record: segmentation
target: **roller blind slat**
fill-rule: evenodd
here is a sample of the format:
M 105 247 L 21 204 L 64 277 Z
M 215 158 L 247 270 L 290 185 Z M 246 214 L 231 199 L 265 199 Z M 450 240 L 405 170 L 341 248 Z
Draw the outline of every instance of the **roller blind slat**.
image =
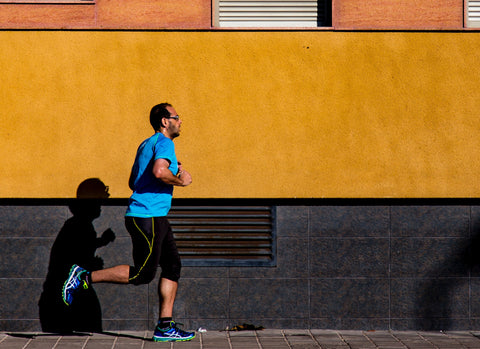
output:
M 468 0 L 467 5 L 467 27 L 477 28 L 480 27 L 480 1 L 478 0 Z
M 317 0 L 290 0 L 286 1 L 272 0 L 236 0 L 232 1 L 226 0 L 218 0 L 218 25 L 221 27 L 317 27 L 319 24 L 319 9 Z

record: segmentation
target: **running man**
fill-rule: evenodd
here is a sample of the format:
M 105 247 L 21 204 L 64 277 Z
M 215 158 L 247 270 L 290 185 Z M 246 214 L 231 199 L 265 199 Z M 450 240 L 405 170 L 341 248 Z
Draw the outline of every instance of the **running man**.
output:
M 195 338 L 195 333 L 181 330 L 173 320 L 173 308 L 177 291 L 181 268 L 180 258 L 169 222 L 166 217 L 171 207 L 173 186 L 188 186 L 192 181 L 192 177 L 177 160 L 173 140 L 179 136 L 182 122 L 174 108 L 166 102 L 152 107 L 150 114 L 150 122 L 156 133 L 144 141 L 139 146 L 129 179 L 129 186 L 133 192 L 130 198 L 125 218 L 126 226 L 132 240 L 134 266 L 120 265 L 101 270 L 89 271 L 77 265 L 72 266 L 69 276 L 64 285 L 62 295 L 67 306 L 74 302 L 75 294 L 91 284 L 101 282 L 139 285 L 150 283 L 154 278 L 159 264 L 162 270 L 158 287 L 160 311 L 158 323 L 154 331 L 153 340 L 158 342 L 187 341 Z

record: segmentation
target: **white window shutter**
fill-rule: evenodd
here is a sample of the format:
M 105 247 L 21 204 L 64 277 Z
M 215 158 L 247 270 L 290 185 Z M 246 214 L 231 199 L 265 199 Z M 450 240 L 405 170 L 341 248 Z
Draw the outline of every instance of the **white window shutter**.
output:
M 318 0 L 217 0 L 217 25 L 220 27 L 318 27 Z
M 480 27 L 480 0 L 468 0 L 467 9 L 467 27 Z

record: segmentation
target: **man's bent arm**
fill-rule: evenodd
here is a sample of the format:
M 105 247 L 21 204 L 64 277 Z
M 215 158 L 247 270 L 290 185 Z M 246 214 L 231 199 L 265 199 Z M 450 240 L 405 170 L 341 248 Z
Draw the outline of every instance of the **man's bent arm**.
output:
M 175 176 L 168 168 L 170 164 L 166 159 L 158 159 L 154 161 L 153 171 L 153 175 L 158 179 L 162 180 L 164 183 L 177 186 L 185 186 L 189 185 L 192 181 L 191 175 L 187 171 L 181 170 L 179 176 Z

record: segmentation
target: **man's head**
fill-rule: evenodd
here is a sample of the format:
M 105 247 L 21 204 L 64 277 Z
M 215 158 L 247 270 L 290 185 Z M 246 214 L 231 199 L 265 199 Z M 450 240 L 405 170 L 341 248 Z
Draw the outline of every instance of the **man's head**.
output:
M 172 139 L 178 137 L 180 133 L 180 129 L 181 121 L 175 110 L 170 103 L 162 103 L 155 106 L 151 109 L 150 116 L 150 122 L 152 126 L 156 132 L 162 132 L 166 136 Z

